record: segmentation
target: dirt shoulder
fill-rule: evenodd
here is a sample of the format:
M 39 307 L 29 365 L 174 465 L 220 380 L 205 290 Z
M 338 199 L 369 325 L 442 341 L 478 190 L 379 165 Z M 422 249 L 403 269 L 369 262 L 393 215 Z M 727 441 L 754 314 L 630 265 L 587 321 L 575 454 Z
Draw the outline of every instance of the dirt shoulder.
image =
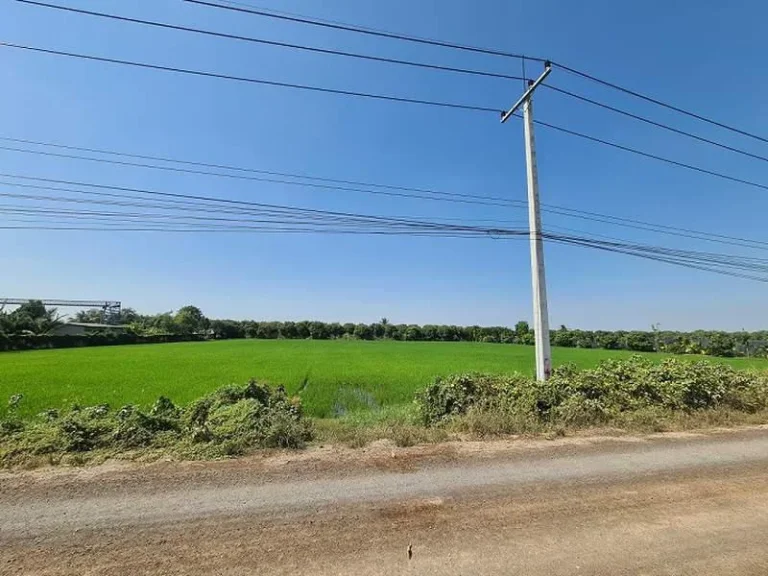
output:
M 381 472 L 412 472 L 430 467 L 461 463 L 465 465 L 479 465 L 496 461 L 511 462 L 543 456 L 549 458 L 595 453 L 631 453 L 668 445 L 679 445 L 714 441 L 733 442 L 768 435 L 768 425 L 730 429 L 712 429 L 697 431 L 641 435 L 590 433 L 553 439 L 533 438 L 514 438 L 478 441 L 450 441 L 404 448 L 395 446 L 391 441 L 381 440 L 362 448 L 326 445 L 316 445 L 300 451 L 263 451 L 252 456 L 214 461 L 178 461 L 167 459 L 147 463 L 117 460 L 83 467 L 51 466 L 30 470 L 0 470 L 0 503 L 8 496 L 17 499 L 33 499 L 52 494 L 76 497 L 131 491 L 150 492 L 175 490 L 187 486 L 216 486 L 255 483 L 329 479 Z

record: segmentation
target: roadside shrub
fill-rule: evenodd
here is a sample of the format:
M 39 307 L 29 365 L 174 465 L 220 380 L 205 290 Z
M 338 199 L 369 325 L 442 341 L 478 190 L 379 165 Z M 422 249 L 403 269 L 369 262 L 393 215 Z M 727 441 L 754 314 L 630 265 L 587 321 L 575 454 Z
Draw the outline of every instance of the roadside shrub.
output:
M 101 442 L 101 438 L 106 430 L 93 423 L 89 422 L 84 418 L 73 415 L 62 420 L 58 425 L 59 432 L 62 438 L 64 451 L 69 452 L 77 452 L 88 451 L 98 447 Z
M 504 430 L 508 432 L 534 428 L 542 424 L 578 427 L 601 425 L 627 421 L 625 413 L 638 413 L 637 420 L 645 422 L 652 415 L 660 413 L 687 413 L 718 408 L 729 409 L 752 413 L 768 408 L 768 375 L 738 371 L 728 366 L 701 361 L 691 362 L 669 359 L 657 364 L 637 355 L 627 360 L 606 360 L 594 369 L 578 371 L 573 365 L 557 368 L 547 382 L 540 382 L 520 376 L 498 376 L 483 374 L 468 374 L 437 378 L 415 397 L 423 422 L 429 425 L 463 416 L 469 428 Z
M 149 414 L 145 413 L 131 405 L 124 406 L 117 414 L 117 423 L 112 432 L 110 440 L 112 445 L 122 449 L 132 449 L 150 446 L 161 432 L 171 431 L 176 432 L 180 431 L 179 412 L 168 399 L 161 397 L 155 404 Z
M 0 464 L 11 465 L 31 456 L 52 455 L 52 461 L 59 461 L 64 454 L 79 455 L 74 461 L 84 460 L 88 453 L 101 450 L 111 453 L 152 448 L 166 448 L 201 457 L 241 454 L 255 448 L 299 448 L 312 437 L 313 431 L 310 423 L 304 419 L 299 398 L 288 398 L 282 387 L 274 388 L 252 381 L 245 386 L 227 386 L 193 402 L 185 408 L 178 407 L 168 398 L 160 397 L 147 412 L 129 404 L 114 412 L 106 405 L 83 407 L 75 405 L 66 410 L 47 410 L 29 420 L 20 420 L 11 412 L 0 420 Z M 187 450 L 193 444 L 199 447 L 194 450 Z
M 476 373 L 469 373 L 437 378 L 421 392 L 417 394 L 417 404 L 424 423 L 430 424 L 451 416 L 464 415 L 471 408 L 475 406 L 489 408 L 496 406 L 503 401 L 503 396 L 509 392 L 516 389 L 526 380 L 522 377 L 516 376 L 498 376 Z
M 253 447 L 299 447 L 312 437 L 312 431 L 307 421 L 303 419 L 302 409 L 298 398 L 289 399 L 282 387 L 271 389 L 252 380 L 245 388 L 226 387 L 191 404 L 185 415 L 185 420 L 195 440 L 226 444 L 229 453 L 238 453 Z
M 209 413 L 206 424 L 210 432 L 212 440 L 220 442 L 237 438 L 246 443 L 256 444 L 263 435 L 266 418 L 267 408 L 254 399 L 244 399 L 226 404 L 219 404 Z
M 304 446 L 305 442 L 312 439 L 313 435 L 313 429 L 309 420 L 301 419 L 294 412 L 288 411 L 279 411 L 273 414 L 269 420 L 263 437 L 260 441 L 261 445 L 267 448 L 300 448 Z
M 18 433 L 24 430 L 24 422 L 17 419 L 12 419 L 11 418 L 0 421 L 0 441 L 9 438 L 13 435 Z

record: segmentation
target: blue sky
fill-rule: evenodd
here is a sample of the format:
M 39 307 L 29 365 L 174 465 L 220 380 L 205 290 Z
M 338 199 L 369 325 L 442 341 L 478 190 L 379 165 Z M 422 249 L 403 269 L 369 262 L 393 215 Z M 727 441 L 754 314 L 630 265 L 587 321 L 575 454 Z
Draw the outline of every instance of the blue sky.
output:
M 0 135 L 320 176 L 526 199 L 522 125 L 517 119 L 502 127 L 494 115 L 357 99 L 62 59 L 0 48 Z M 0 296 L 115 299 L 144 312 L 160 312 L 194 302 L 212 317 L 373 321 L 386 315 L 392 322 L 508 325 L 531 316 L 529 251 L 525 241 L 396 237 L 0 231 Z M 544 56 L 760 134 L 768 134 L 768 79 L 753 58 L 767 51 L 764 29 L 768 6 L 756 0 L 726 3 L 673 0 L 636 3 L 606 1 L 339 0 L 260 0 L 259 6 L 412 34 Z M 505 108 L 520 95 L 520 82 L 462 76 L 290 51 L 62 13 L 2 0 L 1 41 L 298 83 Z M 551 324 L 587 328 L 696 328 L 763 329 L 768 308 L 763 284 L 576 248 L 546 245 Z M 630 155 L 539 128 L 536 134 L 542 202 L 667 224 L 765 240 L 766 193 Z M 169 173 L 0 151 L 0 171 L 369 214 L 500 220 L 525 223 L 525 210 L 398 199 Z M 130 2 L 67 0 L 68 5 L 291 42 L 516 74 L 521 66 L 513 60 L 449 51 L 218 11 L 173 0 Z M 535 105 L 537 118 L 759 182 L 768 182 L 768 165 L 654 129 L 542 90 Z M 556 70 L 548 82 L 759 153 L 768 154 L 768 147 L 585 82 Z M 544 214 L 544 228 L 561 226 L 657 244 L 734 253 L 737 249 Z M 539 72 L 540 65 L 528 63 L 529 74 Z

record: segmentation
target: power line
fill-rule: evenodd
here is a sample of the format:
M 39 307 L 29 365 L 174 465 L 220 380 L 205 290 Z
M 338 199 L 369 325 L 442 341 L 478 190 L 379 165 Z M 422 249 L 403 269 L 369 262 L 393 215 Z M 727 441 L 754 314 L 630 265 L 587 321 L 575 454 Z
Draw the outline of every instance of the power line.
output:
M 401 233 L 458 237 L 477 236 L 500 238 L 511 236 L 525 237 L 527 231 L 498 228 L 484 228 L 450 225 L 377 216 L 275 205 L 234 200 L 91 183 L 75 182 L 17 175 L 4 175 L 12 177 L 38 181 L 71 184 L 99 189 L 130 191 L 146 195 L 207 201 L 215 204 L 224 203 L 267 210 L 299 217 L 305 216 L 321 218 L 320 224 L 326 224 L 318 229 L 311 220 L 272 220 L 265 226 L 248 227 L 255 231 L 266 228 L 273 232 L 300 232 L 307 233 L 323 230 L 330 233 L 394 234 Z M 546 234 L 547 238 L 562 243 L 600 249 L 731 276 L 768 281 L 768 279 L 733 271 L 768 271 L 768 266 L 761 264 L 763 260 L 738 256 L 687 251 L 620 242 L 607 242 L 588 238 Z M 92 216 L 112 216 L 125 219 L 125 214 L 86 214 L 71 211 L 70 217 L 81 218 Z M 358 224 L 352 228 L 341 226 L 338 217 L 350 219 L 349 223 Z M 87 229 L 83 226 L 59 226 L 54 229 Z M 32 226 L 10 227 L 4 229 L 28 229 Z M 147 227 L 133 227 L 129 230 L 143 230 Z M 35 225 L 34 229 L 46 229 L 42 226 Z M 331 219 L 323 222 L 322 217 Z
M 478 236 L 469 236 L 449 233 L 439 234 L 427 234 L 419 232 L 395 233 L 376 231 L 310 230 L 304 228 L 300 229 L 282 228 L 251 228 L 247 229 L 227 228 L 183 228 L 153 227 L 147 226 L 139 227 L 89 226 L 50 225 L 42 223 L 38 225 L 10 226 L 0 226 L 0 230 L 73 231 L 100 232 L 148 232 L 171 233 L 224 233 L 293 234 L 343 234 L 385 236 L 433 237 L 458 239 L 471 238 L 482 238 Z M 522 230 L 521 235 L 526 234 Z
M 508 202 L 506 198 L 454 193 L 425 188 L 411 187 L 369 182 L 365 181 L 322 177 L 303 173 L 290 172 L 269 170 L 223 164 L 186 160 L 172 157 L 130 153 L 98 148 L 81 147 L 43 141 L 0 136 L 0 141 L 19 143 L 114 156 L 163 162 L 243 173 L 261 174 L 330 183 L 348 185 L 357 187 L 378 188 L 390 190 L 421 193 L 425 194 Z M 221 173 L 203 172 L 198 173 L 216 176 Z M 515 202 L 524 206 L 524 202 Z M 35 153 L 35 151 L 29 150 L 26 152 Z
M 161 204 L 148 203 L 139 197 L 120 194 L 79 190 L 75 189 L 6 182 L 0 181 L 0 183 L 16 187 L 75 193 L 90 196 L 116 198 L 120 200 L 91 200 L 52 196 L 14 194 L 0 191 L 0 197 L 81 204 L 97 204 L 149 208 L 172 209 L 187 211 L 209 213 L 208 212 L 241 215 L 252 215 L 255 210 L 238 207 L 234 208 L 213 207 L 208 203 L 195 203 L 172 199 L 163 199 Z M 549 213 L 624 227 L 723 244 L 755 249 L 768 250 L 768 242 L 709 233 L 683 228 L 662 225 L 553 205 L 543 209 Z M 418 219 L 424 216 L 397 216 L 394 218 L 409 219 Z M 491 223 L 505 225 L 511 222 L 505 221 L 490 220 Z M 465 218 L 455 219 L 468 224 Z M 127 202 L 123 200 L 142 200 L 139 202 Z M 450 218 L 440 217 L 449 222 Z M 475 226 L 476 219 L 470 224 Z M 262 208 L 257 213 L 264 213 Z
M 473 227 L 459 226 L 447 226 L 437 223 L 426 223 L 422 221 L 408 219 L 358 215 L 349 213 L 318 210 L 251 202 L 194 195 L 172 193 L 150 190 L 80 182 L 75 182 L 45 178 L 7 174 L 3 176 L 38 181 L 68 184 L 95 188 L 100 190 L 104 189 L 126 191 L 155 196 L 170 197 L 174 199 L 182 199 L 201 200 L 205 202 L 210 202 L 216 205 L 222 203 L 259 209 L 275 210 L 281 213 L 328 216 L 336 216 L 356 218 L 363 218 L 367 222 L 382 222 L 387 224 L 446 227 L 452 230 L 465 229 L 474 229 Z M 495 229 L 483 229 L 487 232 Z
M 526 203 L 497 196 L 454 193 L 425 188 L 419 188 L 358 181 L 319 177 L 310 175 L 190 161 L 175 158 L 119 152 L 111 150 L 73 146 L 34 140 L 13 138 L 0 136 L 0 140 L 121 157 L 134 158 L 205 167 L 238 172 L 264 174 L 330 183 L 348 184 L 354 187 L 260 178 L 199 170 L 192 170 L 148 164 L 124 162 L 98 158 L 0 146 L 0 150 L 37 154 L 147 168 L 222 177 L 334 190 L 375 194 L 434 201 L 442 201 L 491 206 L 507 206 L 524 208 Z M 543 204 L 543 210 L 550 213 L 629 228 L 744 247 L 766 249 L 768 242 L 664 225 L 550 204 Z M 386 190 L 371 190 L 366 188 L 382 188 Z M 392 189 L 399 192 L 386 192 Z
M 373 234 L 466 237 L 486 237 L 494 234 L 513 235 L 525 235 L 524 231 L 463 226 L 457 227 L 441 225 L 427 222 L 410 226 L 386 224 L 371 224 L 364 220 L 356 222 L 343 222 L 331 217 L 328 221 L 322 220 L 284 218 L 280 219 L 270 218 L 259 220 L 227 219 L 170 214 L 95 211 L 91 210 L 61 210 L 0 205 L 0 213 L 43 218 L 45 223 L 55 218 L 54 224 L 61 225 L 61 219 L 100 223 L 115 221 L 120 225 L 128 224 L 157 225 L 168 226 L 168 220 L 175 220 L 174 226 L 184 225 L 195 226 L 189 231 L 194 231 L 201 227 L 225 230 L 251 230 L 290 231 L 314 233 L 319 232 Z
M 768 143 L 768 138 L 740 129 L 704 116 L 664 102 L 657 99 L 615 84 L 584 72 L 567 66 L 557 62 L 553 62 L 554 66 L 565 71 L 621 92 L 676 112 L 744 136 L 766 143 Z
M 678 264 L 694 262 L 717 265 L 722 267 L 758 271 L 768 271 L 768 259 L 763 259 L 724 254 L 689 251 L 631 243 L 618 239 L 612 242 L 597 241 L 591 238 L 547 234 L 548 238 L 559 241 L 583 244 L 598 245 L 603 248 L 616 248 L 628 253 L 632 251 L 633 255 L 644 255 L 651 254 L 675 260 Z M 70 210 L 55 210 L 36 208 L 27 208 L 3 205 L 0 212 L 13 214 L 54 216 L 69 219 L 83 220 L 126 219 L 131 220 L 136 219 L 145 220 L 144 224 L 152 223 L 155 218 L 180 218 L 175 215 L 144 213 L 136 213 Z M 321 230 L 337 232 L 362 233 L 405 233 L 410 234 L 411 230 L 370 228 L 339 228 L 339 224 L 333 219 L 331 227 L 319 228 L 295 227 L 305 222 L 288 220 L 251 220 L 247 221 L 224 219 L 237 224 L 220 225 L 220 229 L 237 229 L 316 232 Z M 524 231 L 504 229 L 485 229 L 464 227 L 455 230 L 433 229 L 417 229 L 413 232 L 442 235 L 446 233 L 456 236 L 496 234 L 501 235 L 525 235 Z M 204 222 L 210 227 L 208 220 L 218 221 L 223 219 L 211 218 L 198 218 L 182 216 L 181 220 L 194 220 Z M 293 225 L 293 228 L 277 228 L 260 226 L 263 224 Z M 256 226 L 244 224 L 260 224 Z
M 553 91 L 613 112 L 671 132 L 680 135 L 730 151 L 744 156 L 763 161 L 768 162 L 768 157 L 763 155 L 755 154 L 748 151 L 703 137 L 648 118 L 595 100 L 558 87 L 551 84 L 545 84 L 544 86 Z
M 422 38 L 376 29 L 335 22 L 330 22 L 295 14 L 289 14 L 255 7 L 239 2 L 227 2 L 223 4 L 202 0 L 183 0 L 186 2 L 226 10 L 295 22 L 305 24 L 394 39 L 468 51 L 484 54 L 543 62 L 548 60 L 521 54 L 511 53 L 489 48 L 456 44 L 439 40 Z M 600 78 L 556 61 L 551 61 L 554 66 L 567 72 L 610 88 L 698 120 L 768 144 L 768 138 L 747 131 L 665 102 Z
M 545 212 L 556 214 L 588 221 L 598 222 L 633 229 L 652 232 L 674 236 L 754 249 L 768 250 L 768 241 L 763 241 L 695 230 L 687 228 L 671 226 L 587 211 L 550 205 L 541 205 L 548 206 L 541 209 Z
M 537 119 L 536 124 L 564 133 L 617 149 L 637 155 L 663 162 L 672 165 L 737 183 L 762 189 L 768 190 L 768 185 L 732 176 L 693 165 L 671 159 L 624 145 L 573 130 L 551 124 Z
M 629 147 L 540 121 L 536 121 L 538 124 L 575 136 L 622 150 L 674 165 L 739 183 L 761 188 L 768 188 L 762 184 L 738 178 L 676 161 Z M 485 203 L 489 200 L 495 202 L 516 203 L 502 198 L 483 197 L 475 195 L 466 195 L 420 190 L 429 194 L 438 194 L 444 196 L 462 197 L 473 200 L 466 203 Z M 377 194 L 396 195 L 408 197 L 416 197 L 415 195 L 395 194 L 369 190 L 347 189 L 351 191 L 361 191 L 366 193 Z M 73 55 L 77 57 L 82 56 L 89 59 L 105 60 L 109 62 L 132 64 L 137 63 L 122 61 L 117 61 L 84 55 Z M 28 47 L 21 47 L 22 48 L 68 56 L 73 54 Z M 139 165 L 143 167 L 176 171 L 183 171 L 178 168 L 143 165 Z M 300 184 L 286 181 L 273 181 L 273 182 L 291 185 L 309 185 L 304 183 Z M 443 105 L 445 103 L 439 103 L 409 100 L 409 102 Z M 236 177 L 233 175 L 227 175 L 215 173 L 209 175 L 225 177 Z M 103 159 L 80 158 L 101 162 L 107 161 Z M 219 167 L 220 166 L 201 163 L 193 163 L 198 165 Z M 236 170 L 245 170 L 238 168 L 221 166 L 222 168 Z M 207 73 L 200 73 L 196 71 L 186 71 L 195 74 L 210 75 Z M 165 67 L 157 67 L 152 64 L 145 67 L 165 69 Z M 156 158 L 161 161 L 177 161 L 172 159 Z M 451 200 L 441 199 L 441 200 L 465 202 L 467 200 Z M 111 151 L 96 151 L 110 155 Z M 305 176 L 290 175 L 294 177 L 308 178 Z M 125 156 L 144 157 L 140 155 L 127 155 Z M 483 111 L 496 111 L 492 109 L 483 109 Z M 434 199 L 429 197 L 421 197 L 421 199 Z M 213 75 L 217 77 L 226 77 L 222 75 Z M 367 95 L 374 97 L 381 97 L 378 95 Z M 56 155 L 49 152 L 43 154 Z M 123 163 L 121 164 L 136 165 L 137 164 Z M 20 47 L 16 44 L 11 47 Z M 754 242 L 749 239 L 745 242 Z M 384 99 L 391 99 L 389 96 Z M 329 186 L 327 188 L 335 189 Z M 310 185 L 316 187 L 318 185 Z
M 371 55 L 304 45 L 247 36 L 238 35 L 167 23 L 141 19 L 41 2 L 33 0 L 15 0 L 21 3 L 85 15 L 165 29 L 186 32 L 214 37 L 316 53 L 391 64 L 403 65 L 412 67 L 484 77 L 513 80 L 522 80 L 521 77 L 479 70 L 439 65 L 400 59 L 396 59 Z
M 504 229 L 486 228 L 480 229 L 476 227 L 458 226 L 395 218 L 294 207 L 193 195 L 175 193 L 91 183 L 75 182 L 45 178 L 6 174 L 2 176 L 38 181 L 71 184 L 99 189 L 129 191 L 147 195 L 198 200 L 215 203 L 223 203 L 269 210 L 291 214 L 324 217 L 332 217 L 357 218 L 360 223 L 380 223 L 386 225 L 398 225 L 416 227 L 425 227 L 447 231 L 481 231 L 487 234 L 504 234 L 508 232 Z M 761 259 L 750 258 L 730 255 L 714 255 L 720 258 L 719 263 L 726 265 L 745 260 L 760 261 Z M 666 250 L 665 255 L 676 254 L 695 254 L 690 252 L 664 248 L 652 248 L 656 250 Z M 631 246 L 645 251 L 649 248 L 642 245 L 634 244 L 623 244 L 622 246 Z M 711 253 L 700 253 L 694 253 L 711 257 Z
M 145 224 L 137 226 L 119 221 L 117 226 L 106 226 L 91 222 L 85 222 L 91 225 L 72 225 L 60 222 L 44 222 L 27 222 L 24 226 L 0 226 L 4 230 L 92 231 L 127 232 L 139 232 L 228 233 L 232 232 L 253 233 L 285 233 L 396 235 L 452 238 L 483 237 L 491 237 L 509 239 L 526 237 L 528 232 L 521 230 L 490 230 L 481 235 L 470 235 L 458 232 L 428 231 L 399 231 L 385 230 L 293 227 L 251 226 L 188 227 L 149 226 Z M 666 253 L 663 248 L 594 240 L 590 238 L 558 235 L 547 233 L 543 236 L 556 243 L 606 251 L 718 274 L 768 283 L 768 277 L 754 275 L 751 271 L 767 273 L 768 267 L 748 262 L 736 263 L 730 255 L 717 255 L 717 259 L 695 252 L 675 251 L 671 254 Z
M 701 262 L 736 268 L 746 268 L 759 271 L 768 270 L 768 259 L 761 259 L 721 254 L 679 250 L 631 243 L 617 239 L 612 242 L 599 242 L 601 246 L 619 248 L 649 253 L 677 259 L 695 259 Z M 171 218 L 175 215 L 164 215 L 140 213 L 78 211 L 16 208 L 12 206 L 2 205 L 0 209 L 3 213 L 18 213 L 26 215 L 36 215 L 41 214 L 76 219 L 94 220 L 115 218 L 140 219 L 147 220 L 151 223 L 153 218 Z M 236 221 L 238 226 L 226 225 L 231 229 L 252 229 L 256 230 L 267 229 L 260 226 L 244 226 L 245 223 L 266 224 L 298 224 L 302 222 L 282 221 Z M 560 241 L 596 242 L 593 238 L 566 236 L 547 234 L 549 238 Z M 462 232 L 494 232 L 500 234 L 524 235 L 525 232 L 505 229 L 494 230 L 467 229 Z M 368 233 L 378 229 L 345 229 L 333 228 L 334 231 L 344 231 Z M 313 232 L 322 229 L 312 228 L 292 228 L 292 230 L 301 230 Z M 205 217 L 196 220 L 207 221 Z M 397 229 L 391 233 L 400 233 Z M 434 232 L 443 233 L 442 229 Z M 184 216 L 182 219 L 192 218 Z
M 0 42 L 0 46 L 4 46 L 49 54 L 144 68 L 259 84 L 352 96 L 407 103 L 492 113 L 499 115 L 499 109 L 453 103 L 422 100 L 375 94 L 271 81 L 260 79 L 240 77 L 150 64 L 40 48 Z M 768 190 L 768 185 L 763 184 L 729 175 L 671 159 L 655 154 L 637 149 L 539 120 L 535 120 L 535 124 L 627 152 L 707 175 L 757 188 Z M 16 0 L 25 2 L 31 0 Z
M 716 267 L 692 263 L 650 254 L 637 253 L 632 251 L 617 247 L 607 246 L 603 244 L 583 241 L 569 237 L 552 237 L 551 235 L 547 237 L 552 241 L 563 244 L 591 248 L 603 251 L 628 255 L 646 259 L 675 265 L 698 270 L 710 272 L 726 276 L 752 280 L 764 283 L 768 283 L 768 277 L 764 277 L 725 270 Z
M 350 25 L 310 18 L 302 16 L 250 7 L 232 2 L 226 5 L 200 0 L 183 0 L 190 3 L 225 10 L 256 15 L 315 26 L 358 33 L 368 35 L 427 45 L 435 46 L 482 54 L 514 58 L 521 58 L 525 55 L 493 49 L 467 45 L 384 31 L 376 29 Z M 526 56 L 528 60 L 544 62 L 544 59 Z
M 202 206 L 194 204 L 165 205 L 142 202 L 125 202 L 106 200 L 95 200 L 37 195 L 29 195 L 0 192 L 0 197 L 27 200 L 90 205 L 98 205 L 152 209 L 188 212 L 193 214 L 138 212 L 108 212 L 79 209 L 75 210 L 24 205 L 0 205 L 0 212 L 46 214 L 61 215 L 70 214 L 78 216 L 92 215 L 99 216 L 114 216 L 118 215 L 135 218 L 155 218 L 188 219 L 198 221 L 277 223 L 305 221 L 315 222 L 320 220 L 337 224 L 360 224 L 360 217 L 346 217 L 293 214 L 284 211 L 270 210 L 218 210 L 208 205 Z M 459 220 L 461 228 L 473 231 L 483 228 L 476 222 L 463 219 L 440 218 L 428 220 L 428 226 L 455 225 L 452 223 Z M 421 226 L 425 217 L 407 216 L 387 216 L 393 220 L 381 224 L 389 227 L 404 226 L 403 222 L 413 222 Z M 498 227 L 511 223 L 518 224 L 525 223 L 521 221 L 500 221 L 489 220 Z M 240 216 L 236 218 L 213 217 L 210 213 L 222 213 Z M 255 220 L 253 216 L 258 216 L 263 219 Z M 365 220 L 365 226 L 371 226 L 369 222 Z M 107 194 L 92 193 L 100 196 Z
M 713 265 L 724 267 L 758 269 L 760 265 L 729 255 L 717 255 L 702 253 L 696 253 L 630 244 L 598 242 L 592 239 L 559 237 L 557 241 L 634 255 L 701 269 L 723 273 Z M 576 136 L 679 166 L 744 184 L 767 188 L 766 186 L 668 159 L 543 122 L 539 124 Z M 492 109 L 376 95 L 297 85 L 258 80 L 257 83 L 330 92 L 347 95 L 369 97 L 414 103 L 496 112 Z M 474 232 L 465 226 L 448 227 L 435 223 L 394 221 L 388 218 L 387 225 L 400 225 L 408 227 L 426 226 L 430 232 L 447 233 L 451 230 L 455 234 Z M 177 72 L 183 72 L 239 80 L 244 79 L 235 77 L 140 64 L 124 61 L 81 55 L 76 55 L 88 59 L 147 67 Z M 352 217 L 357 215 L 346 213 L 313 210 L 254 203 L 247 203 L 271 208 L 337 216 Z M 88 213 L 80 211 L 69 215 L 76 216 L 112 216 L 126 218 L 141 218 L 153 215 L 137 215 L 122 213 Z M 145 194 L 156 194 L 174 197 L 179 197 L 183 195 L 107 186 L 106 188 L 125 190 L 132 190 Z M 522 234 L 518 231 L 488 229 L 480 231 L 487 234 Z M 184 197 L 209 201 L 244 203 L 237 201 L 184 195 Z M 24 0 L 17 1 L 67 10 L 69 8 Z M 37 51 L 69 56 L 74 54 L 31 48 Z M 654 124 L 654 122 L 624 111 L 619 112 Z M 59 182 L 83 186 L 100 186 L 91 184 L 62 181 Z M 50 212 L 59 216 L 65 215 L 60 211 Z M 359 233 L 378 233 L 373 230 L 366 230 Z M 188 0 L 196 3 L 207 4 L 198 0 Z M 382 220 L 376 217 L 364 216 L 369 219 Z M 51 179 L 31 179 L 58 182 Z M 30 48 L 5 44 L 19 48 Z M 690 266 L 692 261 L 699 264 Z M 705 139 L 706 142 L 719 144 Z M 613 107 L 607 107 L 616 111 Z
M 163 210 L 178 210 L 184 212 L 201 213 L 205 214 L 218 213 L 250 216 L 256 214 L 255 210 L 214 208 L 209 204 L 165 200 L 160 203 L 136 202 L 95 199 L 87 199 L 29 194 L 17 194 L 5 192 L 0 192 L 0 197 L 34 201 L 79 204 L 147 208 L 155 208 Z M 427 218 L 438 224 L 456 222 L 471 226 L 476 226 L 480 223 L 497 226 L 504 226 L 510 224 L 526 224 L 524 220 L 472 219 L 447 217 L 441 216 L 437 218 L 429 216 L 413 216 L 393 215 L 392 218 L 417 220 Z M 14 183 L 10 186 L 19 186 L 56 191 L 62 191 L 87 195 L 94 195 L 99 198 L 112 197 L 142 200 L 138 197 L 125 195 L 100 193 L 64 188 L 25 185 Z M 6 182 L 0 182 L 0 185 L 10 185 Z M 257 213 L 266 212 L 262 210 Z
M 177 73 L 205 77 L 230 80 L 254 84 L 288 88 L 381 100 L 474 111 L 500 114 L 500 109 L 454 103 L 409 98 L 313 86 L 230 75 L 182 68 L 165 66 L 125 60 L 33 47 L 6 42 L 0 42 L 1 46 L 36 52 L 81 59 Z M 30 0 L 15 0 L 25 2 Z
M 229 205 L 250 207 L 261 209 L 284 211 L 290 213 L 326 216 L 336 216 L 358 218 L 366 222 L 378 222 L 414 226 L 422 226 L 443 227 L 453 230 L 467 229 L 469 227 L 443 224 L 436 224 L 422 221 L 369 215 L 363 215 L 345 212 L 304 208 L 224 198 L 219 198 L 207 196 L 177 193 L 145 189 L 47 178 L 5 173 L 0 176 L 34 181 L 94 188 L 100 190 L 112 190 L 122 192 L 129 192 L 166 198 L 193 200 Z
M 511 202 L 517 205 L 524 206 L 522 202 L 510 201 L 500 198 L 485 198 L 481 196 L 415 189 L 419 194 L 381 190 L 373 190 L 311 182 L 302 182 L 215 172 L 124 161 L 36 150 L 30 150 L 4 146 L 0 146 L 0 150 L 40 155 L 59 158 L 75 159 L 124 166 L 146 168 L 150 169 L 211 176 L 294 186 L 363 193 L 415 199 L 434 200 L 471 204 L 480 204 L 492 206 L 501 206 L 500 202 L 507 203 Z M 287 177 L 302 178 L 306 179 L 309 177 L 282 173 Z M 327 181 L 334 181 L 330 179 L 321 179 Z M 425 194 L 431 194 L 439 197 L 430 196 Z M 368 185 L 374 187 L 377 185 Z M 491 200 L 486 202 L 482 200 Z

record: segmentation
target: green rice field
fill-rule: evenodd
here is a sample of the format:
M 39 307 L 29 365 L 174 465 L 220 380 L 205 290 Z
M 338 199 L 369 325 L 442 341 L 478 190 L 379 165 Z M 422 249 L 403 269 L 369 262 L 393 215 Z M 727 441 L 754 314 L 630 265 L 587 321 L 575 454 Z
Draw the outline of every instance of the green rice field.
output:
M 250 340 L 231 340 L 207 342 L 101 347 L 0 353 L 0 414 L 7 409 L 7 398 L 19 392 L 25 396 L 17 409 L 25 415 L 77 403 L 83 405 L 106 403 L 115 408 L 128 403 L 149 405 L 162 394 L 179 403 L 186 403 L 222 385 L 245 382 L 251 378 L 285 386 L 290 393 L 301 395 L 307 414 L 320 417 L 334 416 L 358 409 L 403 404 L 411 401 L 415 392 L 437 375 L 473 371 L 500 373 L 518 372 L 533 374 L 534 349 L 528 346 L 469 343 L 372 341 Z M 554 364 L 574 363 L 580 367 L 592 367 L 605 358 L 627 358 L 632 352 L 554 348 L 553 355 Z M 741 368 L 768 369 L 768 359 L 711 359 Z

